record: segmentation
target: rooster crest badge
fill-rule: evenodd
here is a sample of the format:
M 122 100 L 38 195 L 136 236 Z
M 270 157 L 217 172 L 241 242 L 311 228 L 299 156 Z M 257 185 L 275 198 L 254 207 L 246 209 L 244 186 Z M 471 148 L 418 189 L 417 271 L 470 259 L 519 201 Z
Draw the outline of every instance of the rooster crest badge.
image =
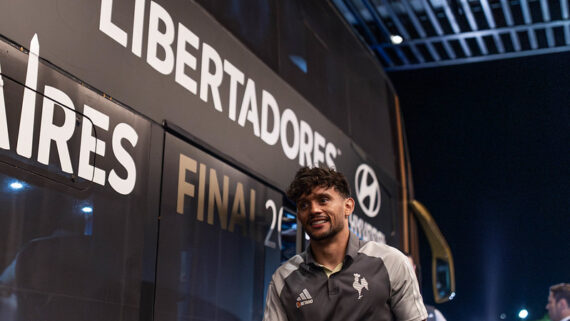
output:
M 358 292 L 358 300 L 362 298 L 363 297 L 362 290 L 364 288 L 369 291 L 368 287 L 368 283 L 364 277 L 360 278 L 361 277 L 360 274 L 356 273 L 354 273 L 354 280 L 353 285 L 354 289 Z

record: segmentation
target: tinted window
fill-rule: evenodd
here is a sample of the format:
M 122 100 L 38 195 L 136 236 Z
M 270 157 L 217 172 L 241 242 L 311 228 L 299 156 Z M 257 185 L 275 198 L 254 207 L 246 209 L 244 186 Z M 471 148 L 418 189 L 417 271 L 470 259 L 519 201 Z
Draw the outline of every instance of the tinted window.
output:
M 230 3 L 217 1 L 198 1 L 222 24 L 256 55 L 268 65 L 316 108 L 349 136 L 362 148 L 375 159 L 393 181 L 397 181 L 395 151 L 397 146 L 394 108 L 394 94 L 388 79 L 376 58 L 352 32 L 331 3 L 323 1 L 257 1 L 253 4 L 249 1 L 230 1 Z
M 182 140 L 167 133 L 165 146 L 157 277 L 156 320 L 244 320 L 261 319 L 263 312 L 264 290 L 272 273 L 280 265 L 283 255 L 291 255 L 291 248 L 295 248 L 294 239 L 280 240 L 278 220 L 282 202 L 282 194 L 244 173 Z M 289 219 L 284 230 L 288 232 L 294 228 L 290 217 L 283 213 Z

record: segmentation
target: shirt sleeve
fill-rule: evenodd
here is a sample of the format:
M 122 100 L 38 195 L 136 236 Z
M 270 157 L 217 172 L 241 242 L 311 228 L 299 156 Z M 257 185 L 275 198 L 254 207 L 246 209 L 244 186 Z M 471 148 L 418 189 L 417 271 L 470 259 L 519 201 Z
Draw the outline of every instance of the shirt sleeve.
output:
M 434 308 L 435 320 L 438 321 L 446 321 L 445 317 L 443 315 L 439 310 L 435 309 Z
M 287 317 L 282 304 L 279 298 L 275 284 L 273 280 L 269 284 L 268 288 L 265 308 L 263 321 L 287 321 Z
M 427 319 L 427 314 L 419 288 L 416 276 L 406 256 L 397 250 L 394 250 L 386 259 L 385 263 L 388 270 L 391 288 L 390 303 L 392 311 L 397 321 L 418 321 Z

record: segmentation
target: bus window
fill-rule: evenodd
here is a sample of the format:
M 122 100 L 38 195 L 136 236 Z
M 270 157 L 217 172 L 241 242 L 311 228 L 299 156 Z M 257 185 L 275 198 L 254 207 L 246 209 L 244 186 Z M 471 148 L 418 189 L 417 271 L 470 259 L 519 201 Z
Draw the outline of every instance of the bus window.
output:
M 7 320 L 119 320 L 138 320 L 144 237 L 142 220 L 145 212 L 145 204 L 139 197 L 123 198 L 98 187 L 88 193 L 76 190 L 60 183 L 55 183 L 25 171 L 6 166 L 0 162 L 0 207 L 2 211 L 0 218 L 0 320 Z M 91 313 L 96 308 L 97 314 Z
M 451 299 L 453 298 L 452 294 L 451 277 L 451 273 L 449 263 L 439 258 L 436 258 L 436 289 L 439 298 L 445 298 L 449 297 Z
M 281 221 L 281 231 L 280 235 L 281 243 L 281 261 L 284 262 L 292 257 L 297 254 L 297 245 L 296 247 L 298 229 L 297 220 L 296 214 L 288 209 L 284 208 Z

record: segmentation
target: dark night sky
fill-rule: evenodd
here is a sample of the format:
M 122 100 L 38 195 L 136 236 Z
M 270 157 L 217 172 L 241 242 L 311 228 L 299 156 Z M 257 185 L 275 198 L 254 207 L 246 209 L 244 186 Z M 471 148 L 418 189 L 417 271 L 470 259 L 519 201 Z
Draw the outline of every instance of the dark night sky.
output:
M 505 313 L 508 320 L 517 320 L 516 313 L 524 306 L 531 312 L 527 320 L 536 320 L 544 315 L 549 285 L 561 282 L 570 282 L 570 143 L 570 53 L 563 53 L 430 69 L 389 73 L 398 93 L 405 120 L 412 165 L 416 198 L 429 208 L 450 245 L 455 260 L 457 297 L 452 301 L 437 306 L 449 321 L 499 320 L 500 314 Z M 424 298 L 433 303 L 428 272 L 424 267 L 423 278 Z M 426 245 L 421 256 L 423 267 L 430 266 Z

